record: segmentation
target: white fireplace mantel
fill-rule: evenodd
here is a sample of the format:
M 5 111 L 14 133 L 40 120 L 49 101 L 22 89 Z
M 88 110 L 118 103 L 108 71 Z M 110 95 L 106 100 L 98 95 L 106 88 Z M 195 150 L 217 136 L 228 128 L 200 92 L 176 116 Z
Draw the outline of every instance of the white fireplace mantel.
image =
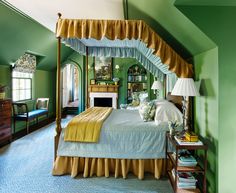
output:
M 112 107 L 115 109 L 117 109 L 117 102 L 118 94 L 115 92 L 91 92 L 89 93 L 90 101 L 90 107 L 94 107 L 94 98 L 112 98 Z

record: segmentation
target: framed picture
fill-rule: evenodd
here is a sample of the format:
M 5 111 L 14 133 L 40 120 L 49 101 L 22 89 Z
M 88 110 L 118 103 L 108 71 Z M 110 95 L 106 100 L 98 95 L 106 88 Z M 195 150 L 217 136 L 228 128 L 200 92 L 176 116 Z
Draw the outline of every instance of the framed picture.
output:
M 110 57 L 94 57 L 94 71 L 95 79 L 98 80 L 112 80 L 112 58 Z
M 90 85 L 95 85 L 96 83 L 95 79 L 90 79 Z

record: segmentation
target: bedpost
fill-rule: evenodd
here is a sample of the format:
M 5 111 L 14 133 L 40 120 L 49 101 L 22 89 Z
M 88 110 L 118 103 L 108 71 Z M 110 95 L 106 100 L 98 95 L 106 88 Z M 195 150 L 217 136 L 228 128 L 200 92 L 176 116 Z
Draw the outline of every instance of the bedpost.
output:
M 54 138 L 54 160 L 56 159 L 57 151 L 59 140 L 60 135 L 61 131 L 61 104 L 60 81 L 61 81 L 60 79 L 61 71 L 60 73 L 61 53 L 61 37 L 57 37 L 58 40 L 57 45 L 57 72 L 56 89 L 56 136 Z M 59 12 L 58 15 L 59 19 L 61 18 L 61 14 Z
M 167 85 L 167 76 L 168 75 L 164 74 L 163 82 L 164 94 L 163 92 L 164 96 L 165 100 L 167 97 L 167 87 L 166 89 Z
M 85 94 L 85 108 L 86 110 L 89 106 L 88 99 L 89 99 L 88 92 L 88 47 L 86 47 L 86 57 L 85 72 L 86 72 L 85 75 L 86 76 L 85 79 L 85 91 L 86 89 Z

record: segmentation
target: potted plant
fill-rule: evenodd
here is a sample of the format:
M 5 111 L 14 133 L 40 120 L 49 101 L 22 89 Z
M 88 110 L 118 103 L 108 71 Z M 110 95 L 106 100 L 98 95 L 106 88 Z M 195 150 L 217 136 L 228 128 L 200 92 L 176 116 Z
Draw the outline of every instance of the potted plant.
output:
M 176 129 L 179 125 L 180 124 L 176 121 L 169 121 L 169 126 L 170 134 L 171 136 L 175 135 Z
M 4 99 L 5 97 L 5 89 L 8 87 L 5 85 L 1 85 L 0 83 L 0 99 Z

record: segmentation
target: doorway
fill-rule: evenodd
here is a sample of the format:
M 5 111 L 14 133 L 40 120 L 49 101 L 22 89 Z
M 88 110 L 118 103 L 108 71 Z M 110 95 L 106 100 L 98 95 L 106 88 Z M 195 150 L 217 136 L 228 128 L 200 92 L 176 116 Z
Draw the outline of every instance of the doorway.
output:
M 79 105 L 79 71 L 78 67 L 74 64 L 66 64 L 62 71 L 62 102 L 63 112 L 65 112 L 67 114 L 77 114 Z

